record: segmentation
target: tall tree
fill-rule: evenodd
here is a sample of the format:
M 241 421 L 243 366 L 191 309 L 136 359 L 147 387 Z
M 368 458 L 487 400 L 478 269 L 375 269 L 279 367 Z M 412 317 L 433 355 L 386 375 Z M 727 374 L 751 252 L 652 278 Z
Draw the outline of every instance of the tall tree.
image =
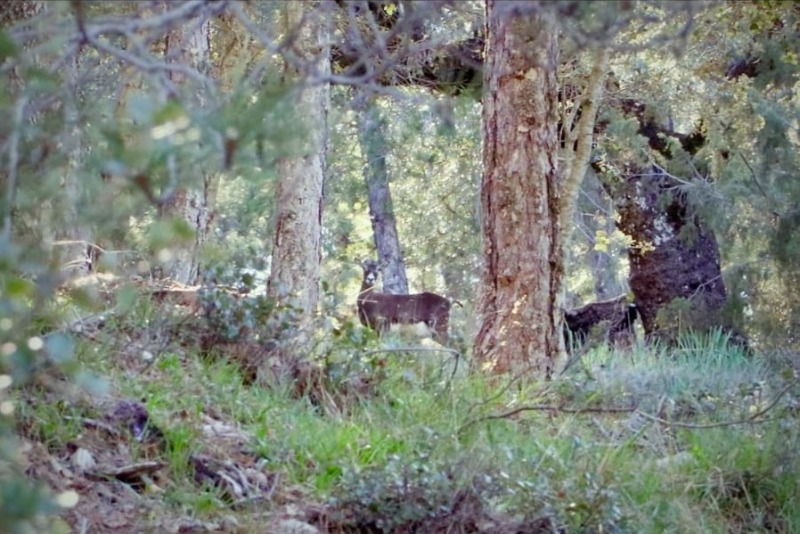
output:
M 356 109 L 359 113 L 358 124 L 358 135 L 362 153 L 366 160 L 364 168 L 364 176 L 367 187 L 370 219 L 379 262 L 382 268 L 383 292 L 395 294 L 409 294 L 408 284 L 391 195 L 389 173 L 386 161 L 388 149 L 384 130 L 385 126 L 376 102 L 363 90 L 358 90 L 355 99 Z
M 307 322 L 312 316 L 318 303 L 321 254 L 320 246 L 321 230 L 323 182 L 326 170 L 327 114 L 330 97 L 326 80 L 312 85 L 308 82 L 315 77 L 322 78 L 330 72 L 328 24 L 323 8 L 314 12 L 321 2 L 304 1 L 284 3 L 284 27 L 286 38 L 285 47 L 293 52 L 285 57 L 285 76 L 287 82 L 298 84 L 290 96 L 290 104 L 305 127 L 305 138 L 298 140 L 294 153 L 283 155 L 278 161 L 277 211 L 273 236 L 271 272 L 268 282 L 268 294 L 279 302 L 291 305 L 300 310 L 301 322 Z
M 208 170 L 203 170 L 200 184 L 185 177 L 180 181 L 177 176 L 169 176 L 170 182 L 179 183 L 163 207 L 162 214 L 178 217 L 192 230 L 194 238 L 188 247 L 172 250 L 167 264 L 169 277 L 176 281 L 188 284 L 195 284 L 200 274 L 200 252 L 211 229 L 213 218 L 213 205 L 216 188 L 215 182 L 218 177 Z M 204 13 L 201 19 L 174 28 L 165 36 L 165 55 L 168 62 L 191 66 L 201 72 L 207 70 L 211 60 L 212 20 L 210 14 Z M 186 75 L 177 69 L 169 73 L 170 80 L 178 87 L 187 84 Z M 167 172 L 171 174 L 178 173 L 175 153 L 168 155 Z M 201 107 L 205 98 L 201 94 L 199 98 L 189 98 L 188 102 L 195 102 Z M 167 94 L 165 98 L 173 98 L 177 95 Z
M 483 156 L 484 172 L 481 187 L 483 217 L 482 226 L 484 259 L 483 278 L 478 308 L 481 325 L 475 341 L 475 356 L 485 369 L 495 372 L 528 369 L 543 377 L 552 376 L 556 356 L 563 351 L 560 315 L 559 291 L 563 274 L 559 245 L 559 178 L 556 158 L 558 146 L 556 111 L 558 46 L 556 29 L 539 14 L 518 15 L 513 12 L 517 4 L 487 0 L 487 28 L 483 86 Z
M 91 230 L 79 215 L 80 207 L 84 202 L 84 192 L 80 169 L 85 165 L 85 149 L 80 131 L 80 112 L 78 102 L 81 98 L 78 81 L 82 56 L 78 53 L 71 63 L 68 79 L 69 94 L 64 101 L 65 127 L 69 130 L 64 136 L 69 152 L 67 167 L 62 184 L 64 193 L 59 214 L 55 214 L 56 220 L 61 219 L 62 224 L 56 224 L 52 227 L 54 243 L 58 248 L 57 252 L 60 260 L 62 274 L 68 278 L 87 273 L 95 266 L 92 260 L 95 256 L 91 237 Z

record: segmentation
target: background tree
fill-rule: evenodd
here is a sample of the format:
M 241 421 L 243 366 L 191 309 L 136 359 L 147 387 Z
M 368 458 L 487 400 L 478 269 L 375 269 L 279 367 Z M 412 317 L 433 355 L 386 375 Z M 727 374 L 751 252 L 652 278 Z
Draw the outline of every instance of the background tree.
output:
M 190 186 L 183 185 L 187 180 L 180 180 L 175 176 L 170 176 L 170 183 L 175 184 L 173 193 L 166 201 L 161 210 L 162 215 L 174 217 L 183 223 L 193 237 L 188 247 L 175 247 L 168 251 L 165 259 L 167 275 L 173 280 L 186 284 L 195 284 L 201 273 L 201 251 L 211 229 L 215 193 L 220 175 L 210 170 L 204 170 L 198 180 Z M 190 66 L 201 74 L 208 75 L 211 70 L 211 47 L 213 39 L 213 13 L 203 13 L 201 18 L 188 20 L 187 24 L 175 27 L 165 36 L 164 53 L 166 62 Z M 189 102 L 202 109 L 209 97 L 204 92 L 191 89 L 186 98 L 180 100 L 185 103 Z M 170 71 L 169 80 L 179 89 L 187 87 L 189 81 L 186 75 L 178 71 Z M 167 168 L 170 175 L 179 172 L 175 154 L 168 154 L 167 159 Z M 164 103 L 176 97 L 167 93 L 162 96 Z
M 14 451 L 23 450 L 7 436 L 21 432 L 34 446 L 25 450 L 46 460 L 62 453 L 59 466 L 72 471 L 79 456 L 74 455 L 75 435 L 113 434 L 97 426 L 99 410 L 60 400 L 62 391 L 15 387 L 20 425 L 10 419 L 5 372 L 15 384 L 76 360 L 118 374 L 121 390 L 147 404 L 162 422 L 177 493 L 194 485 L 199 425 L 218 415 L 253 432 L 236 457 L 268 458 L 270 489 L 255 482 L 245 489 L 280 495 L 331 496 L 355 525 L 386 525 L 397 520 L 397 502 L 409 504 L 407 487 L 436 499 L 403 507 L 404 527 L 424 530 L 431 518 L 498 531 L 635 529 L 640 525 L 691 524 L 718 505 L 719 529 L 792 530 L 799 523 L 789 496 L 796 494 L 785 424 L 792 418 L 791 367 L 767 372 L 782 354 L 759 354 L 770 342 L 786 353 L 796 343 L 797 10 L 791 3 L 491 2 L 488 34 L 483 35 L 483 2 L 179 2 L 46 3 L 46 10 L 13 20 L 0 33 L 0 168 L 6 239 L 0 243 L 0 455 L 18 466 Z M 378 339 L 361 329 L 354 311 L 359 267 L 347 262 L 371 250 L 375 235 L 363 172 L 370 148 L 359 141 L 359 118 L 352 105 L 353 88 L 367 95 L 385 120 L 381 153 L 388 177 L 411 291 L 434 290 L 465 302 L 464 310 L 455 308 L 451 332 L 475 334 L 477 363 L 493 371 L 522 370 L 526 379 L 553 376 L 556 385 L 461 378 L 463 367 L 443 381 L 438 356 L 448 351 L 404 351 L 409 357 L 383 358 L 397 338 Z M 571 308 L 592 299 L 606 285 L 597 280 L 621 280 L 580 257 L 601 244 L 613 223 L 638 239 L 629 243 L 616 231 L 610 239 L 608 264 L 626 270 L 630 244 L 636 292 L 651 332 L 663 331 L 679 344 L 637 348 L 636 358 L 616 358 L 604 349 L 584 352 L 585 373 L 559 367 L 561 290 L 569 287 Z M 180 192 L 202 189 L 201 179 L 220 173 L 215 222 L 196 258 L 207 271 L 202 311 L 159 300 L 176 296 L 153 283 L 162 254 L 195 246 L 192 224 L 177 223 L 159 213 L 172 202 L 180 202 Z M 616 443 L 570 416 L 570 433 L 558 432 L 558 413 L 611 408 L 604 416 L 636 434 L 647 402 L 654 419 L 715 425 L 721 413 L 747 423 L 689 436 L 659 434 L 656 424 L 647 428 L 650 445 L 610 459 L 613 469 L 595 469 L 597 455 Z M 693 312 L 715 324 L 742 324 L 758 349 L 751 359 L 723 344 L 681 338 Z M 58 271 L 85 249 L 66 250 L 83 240 L 104 249 L 99 275 L 61 286 Z M 192 36 L 201 19 L 211 21 L 208 65 L 165 46 L 171 36 Z M 673 467 L 708 491 L 687 495 L 676 483 L 674 496 L 687 501 L 653 500 L 653 484 L 659 470 Z M 242 276 L 242 266 L 270 274 L 274 299 L 244 293 L 254 288 Z M 330 87 L 330 167 L 318 136 L 328 127 L 306 115 L 324 110 L 327 101 L 316 89 Z M 693 448 L 726 464 L 673 463 L 673 449 Z M 284 389 L 249 383 L 254 366 L 289 378 Z M 21 467 L 15 473 L 66 483 L 63 469 Z M 547 407 L 549 427 L 530 438 L 541 404 L 521 405 L 526 399 L 555 403 Z M 293 367 L 271 356 L 277 341 L 313 341 L 292 346 Z M 75 469 L 72 486 L 91 499 L 97 483 Z M 636 282 L 644 262 L 673 287 Z M 286 244 L 305 247 L 306 264 L 292 268 Z M 518 461 L 548 445 L 545 469 Z M 91 530 L 95 510 L 71 515 L 78 529 Z M 218 512 L 230 501 L 208 497 L 207 488 L 194 495 Z M 422 462 L 430 468 L 409 486 L 406 466 Z M 641 412 L 619 416 L 619 398 L 632 399 Z M 728 458 L 724 453 L 738 434 L 746 454 Z M 331 508 L 307 507 L 320 521 L 336 520 Z M 634 506 L 616 496 L 642 485 Z M 323 313 L 309 320 L 318 284 Z M 746 500 L 727 491 L 747 479 Z M 391 512 L 372 524 L 361 520 L 391 506 Z M 526 518 L 495 524 L 498 511 Z M 0 513 L 24 499 L 0 499 Z M 513 412 L 494 413 L 495 405 L 514 404 Z M 749 454 L 755 431 L 760 455 Z M 323 45 L 332 45 L 329 72 Z M 298 336 L 295 310 L 305 318 Z M 570 442 L 578 434 L 583 444 L 579 451 Z M 495 474 L 519 471 L 510 481 Z
M 389 176 L 386 162 L 387 154 L 387 145 L 384 132 L 385 124 L 375 103 L 371 101 L 365 92 L 355 95 L 355 108 L 358 114 L 358 128 L 360 147 L 365 157 L 364 176 L 367 187 L 367 194 L 369 209 L 378 261 L 382 267 L 381 278 L 384 292 L 395 294 L 408 294 L 409 292 L 402 250 L 400 244 L 391 193 Z

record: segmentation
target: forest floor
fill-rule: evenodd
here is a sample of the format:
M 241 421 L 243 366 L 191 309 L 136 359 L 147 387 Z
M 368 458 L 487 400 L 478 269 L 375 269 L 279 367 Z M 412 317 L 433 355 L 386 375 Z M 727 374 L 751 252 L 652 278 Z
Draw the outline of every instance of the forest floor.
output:
M 798 362 L 795 355 L 749 356 L 713 337 L 668 350 L 644 347 L 617 351 L 601 346 L 587 352 L 569 372 L 544 385 L 519 379 L 489 380 L 455 365 L 451 353 L 401 348 L 405 340 L 364 338 L 357 327 L 327 346 L 313 374 L 296 367 L 264 385 L 247 385 L 247 373 L 227 355 L 247 353 L 249 345 L 200 356 L 205 324 L 196 314 L 187 319 L 186 308 L 150 303 L 118 318 L 107 317 L 81 332 L 69 373 L 41 372 L 33 382 L 16 391 L 21 463 L 26 474 L 57 495 L 72 495 L 45 532 L 260 532 L 283 533 L 367 532 L 800 532 L 800 444 Z

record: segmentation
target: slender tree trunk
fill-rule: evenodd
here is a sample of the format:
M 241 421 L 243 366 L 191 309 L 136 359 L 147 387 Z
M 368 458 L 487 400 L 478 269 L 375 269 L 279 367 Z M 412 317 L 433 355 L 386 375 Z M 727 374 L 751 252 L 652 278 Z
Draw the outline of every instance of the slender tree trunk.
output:
M 278 162 L 277 212 L 273 239 L 271 272 L 268 282 L 268 294 L 281 303 L 290 304 L 300 311 L 302 323 L 310 320 L 318 304 L 321 254 L 320 250 L 323 182 L 326 169 L 327 113 L 329 102 L 329 89 L 327 85 L 299 86 L 292 98 L 293 108 L 306 128 L 306 138 L 297 153 L 284 156 Z M 330 68 L 327 23 L 322 16 L 310 16 L 301 27 L 304 12 L 311 13 L 318 3 L 308 1 L 284 3 L 287 35 L 294 36 L 293 47 L 317 72 L 324 74 Z M 286 77 L 300 81 L 302 74 L 287 62 Z
M 194 232 L 194 240 L 187 246 L 175 248 L 167 264 L 166 272 L 171 279 L 186 284 L 195 284 L 200 276 L 200 253 L 212 226 L 217 177 L 211 171 L 204 171 L 199 184 L 182 185 L 178 176 L 170 176 L 171 180 L 179 184 L 174 194 L 164 207 L 161 214 L 181 218 Z M 165 54 L 173 61 L 193 66 L 206 71 L 211 56 L 210 47 L 212 28 L 212 20 L 208 18 L 187 35 L 181 26 L 168 33 Z M 170 77 L 178 86 L 186 81 L 182 73 L 171 71 Z M 176 163 L 168 162 L 168 172 L 177 174 Z M 201 94 L 199 100 L 189 100 L 203 106 L 203 99 Z M 184 181 L 192 177 L 183 177 Z
M 564 351 L 561 324 L 560 290 L 563 273 L 559 241 L 559 191 L 557 161 L 558 140 L 556 118 L 558 48 L 556 30 L 538 16 L 522 17 L 512 14 L 513 3 L 487 0 L 487 31 L 483 87 L 483 174 L 481 188 L 484 268 L 478 307 L 481 325 L 475 341 L 475 357 L 485 370 L 499 372 L 526 369 L 545 379 L 552 375 L 556 358 Z
M 610 237 L 616 229 L 615 218 L 615 210 L 612 202 L 597 179 L 595 171 L 590 168 L 582 185 L 582 190 L 585 194 L 588 201 L 585 205 L 590 211 L 587 217 L 580 215 L 575 219 L 577 224 L 583 224 L 590 235 L 587 252 L 584 259 L 592 275 L 595 300 L 602 301 L 616 297 L 627 291 L 626 284 L 621 283 L 619 263 L 614 260 L 608 250 Z M 577 220 L 582 217 L 582 221 Z
M 367 187 L 370 218 L 379 262 L 382 267 L 383 292 L 394 294 L 408 294 L 408 284 L 403 256 L 398 235 L 390 188 L 389 172 L 386 164 L 387 146 L 384 131 L 385 126 L 375 102 L 362 90 L 356 96 L 356 106 L 359 112 L 358 133 L 362 153 L 366 159 L 364 170 L 364 176 Z
M 64 280 L 87 274 L 92 266 L 89 253 L 91 232 L 85 221 L 80 218 L 83 189 L 81 169 L 85 155 L 78 104 L 81 88 L 78 84 L 81 58 L 79 53 L 69 62 L 65 76 L 69 90 L 56 112 L 63 113 L 64 129 L 62 133 L 63 147 L 67 160 L 61 181 L 62 194 L 42 202 L 39 215 L 43 241 L 52 247 L 53 263 Z M 0 26 L 16 23 L 31 18 L 48 10 L 47 2 L 22 0 L 12 0 L 6 3 L 0 22 Z M 10 239 L 12 235 L 11 213 L 14 207 L 15 191 L 19 176 L 19 168 L 14 169 L 14 183 L 5 184 L 6 177 L 1 175 L 5 168 L 0 171 L 0 183 L 8 197 L 4 199 L 5 216 L 3 223 L 3 238 Z M 8 79 L 10 88 L 16 93 L 23 94 L 26 82 L 19 77 L 16 68 L 11 70 Z M 22 129 L 27 98 L 19 101 L 18 115 L 13 120 L 18 121 L 15 127 Z M 41 117 L 27 117 L 30 123 L 35 124 L 41 121 Z
M 76 56 L 72 62 L 69 83 L 71 93 L 64 101 L 64 109 L 66 133 L 64 137 L 68 144 L 69 158 L 63 180 L 63 197 L 55 204 L 61 206 L 60 213 L 55 213 L 56 219 L 63 221 L 54 228 L 54 243 L 57 248 L 56 253 L 60 259 L 61 274 L 66 278 L 71 278 L 89 273 L 93 266 L 92 260 L 94 256 L 91 243 L 91 232 L 85 221 L 80 216 L 84 187 L 81 181 L 84 158 L 84 145 L 82 141 L 81 124 L 77 102 L 80 98 L 79 93 L 81 89 L 77 83 L 80 66 L 80 56 Z
M 595 121 L 600 104 L 607 75 L 610 52 L 607 48 L 598 48 L 593 54 L 593 66 L 582 92 L 571 107 L 562 102 L 561 124 L 563 129 L 564 144 L 561 154 L 563 184 L 560 199 L 559 222 L 562 230 L 567 234 L 573 220 L 581 185 L 590 166 L 590 158 L 593 146 Z
M 606 300 L 621 293 L 623 288 L 618 286 L 614 272 L 611 268 L 611 256 L 605 251 L 593 249 L 588 254 L 586 259 L 593 278 L 593 287 L 596 300 Z M 595 242 L 592 240 L 591 246 L 595 247 Z

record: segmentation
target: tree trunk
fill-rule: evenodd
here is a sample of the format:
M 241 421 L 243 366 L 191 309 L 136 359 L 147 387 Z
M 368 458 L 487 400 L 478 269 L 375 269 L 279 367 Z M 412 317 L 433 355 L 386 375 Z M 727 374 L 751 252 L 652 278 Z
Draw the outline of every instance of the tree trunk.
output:
M 200 276 L 200 252 L 210 232 L 213 219 L 213 206 L 216 188 L 215 183 L 218 178 L 206 170 L 202 175 L 202 184 L 178 185 L 174 194 L 163 207 L 162 215 L 177 217 L 185 222 L 194 232 L 194 241 L 187 246 L 175 248 L 167 261 L 166 272 L 171 279 L 186 284 L 195 284 Z M 199 25 L 187 25 L 196 29 L 190 34 L 184 33 L 184 27 L 177 27 L 168 34 L 165 50 L 166 56 L 175 62 L 191 65 L 202 70 L 210 61 L 210 45 L 212 29 L 211 19 L 207 18 Z M 187 81 L 182 73 L 172 70 L 169 75 L 171 80 L 179 85 Z M 168 166 L 169 172 L 180 173 L 174 167 L 174 161 Z M 170 180 L 179 181 L 178 176 L 173 176 Z M 202 97 L 197 105 L 202 105 Z M 195 103 L 194 98 L 189 101 Z
M 366 159 L 364 170 L 364 176 L 367 187 L 370 218 L 379 262 L 382 267 L 383 292 L 393 294 L 408 294 L 408 284 L 403 256 L 398 235 L 390 188 L 388 169 L 386 164 L 387 148 L 384 132 L 385 125 L 374 101 L 364 91 L 358 91 L 356 98 L 356 107 L 359 112 L 358 133 L 361 150 Z
M 592 275 L 595 300 L 603 301 L 628 292 L 628 285 L 621 282 L 619 262 L 614 260 L 609 252 L 611 244 L 611 236 L 616 229 L 614 205 L 598 180 L 595 171 L 589 168 L 581 188 L 587 200 L 583 205 L 589 212 L 586 216 L 580 214 L 575 218 L 576 223 L 584 226 L 586 232 L 589 236 L 588 250 L 584 259 Z
M 306 128 L 307 136 L 297 153 L 286 155 L 278 160 L 277 212 L 273 239 L 271 272 L 268 282 L 268 295 L 283 304 L 289 304 L 300 311 L 300 322 L 311 320 L 319 298 L 320 256 L 323 180 L 326 166 L 327 114 L 329 103 L 329 88 L 325 84 L 314 86 L 299 86 L 294 94 L 292 104 Z M 304 12 L 311 12 L 316 2 L 300 2 L 289 2 L 284 5 L 288 25 L 286 30 L 295 50 L 321 74 L 327 73 L 329 68 L 328 29 L 326 21 L 312 16 L 301 26 Z M 285 71 L 288 79 L 300 80 L 302 75 L 295 67 L 287 63 Z
M 557 35 L 552 25 L 535 15 L 525 17 L 514 15 L 510 9 L 514 4 L 487 0 L 488 31 L 483 86 L 483 121 L 482 234 L 484 262 L 478 309 L 481 325 L 475 341 L 475 357 L 485 370 L 498 373 L 526 369 L 545 379 L 552 375 L 555 360 L 563 352 L 562 323 L 559 293 L 563 274 L 559 241 L 559 189 L 556 157 L 558 148 L 556 109 L 557 92 L 556 71 L 558 58 Z
M 67 157 L 61 179 L 62 194 L 42 201 L 40 205 L 39 222 L 43 241 L 52 248 L 52 263 L 59 271 L 60 278 L 64 281 L 87 274 L 92 268 L 90 253 L 91 230 L 80 215 L 83 190 L 81 167 L 84 163 L 85 147 L 82 141 L 82 131 L 78 103 L 81 99 L 79 82 L 81 65 L 81 56 L 79 52 L 65 67 L 64 75 L 66 86 L 63 100 L 52 109 L 53 115 L 62 114 L 65 128 L 60 132 L 62 148 Z M 22 0 L 11 0 L 3 6 L 4 11 L 0 17 L 0 26 L 11 25 L 46 12 L 47 2 Z M 5 211 L 2 234 L 3 239 L 11 239 L 13 222 L 11 216 L 15 202 L 15 191 L 20 178 L 21 164 L 14 168 L 12 184 L 5 183 L 7 177 L 2 174 L 6 167 L 0 170 L 0 183 L 7 198 L 2 199 Z M 15 128 L 22 129 L 25 120 L 34 125 L 46 122 L 43 118 L 44 112 L 25 118 L 27 97 L 23 97 L 18 103 L 17 116 L 13 118 Z M 8 83 L 14 94 L 24 95 L 26 81 L 19 77 L 17 67 L 9 70 Z M 34 43 L 19 43 L 23 45 L 31 45 Z
M 619 229 L 634 240 L 628 251 L 630 267 L 630 286 L 647 336 L 672 341 L 681 330 L 702 330 L 725 324 L 721 314 L 726 301 L 726 292 L 721 273 L 719 248 L 714 234 L 700 219 L 699 215 L 693 215 L 686 199 L 676 192 L 677 182 L 654 167 L 649 173 L 640 172 L 627 175 L 613 196 L 620 216 L 618 223 Z M 676 299 L 685 299 L 686 303 L 672 302 Z
M 81 171 L 85 158 L 79 113 L 77 102 L 80 97 L 79 75 L 81 59 L 79 54 L 71 63 L 69 82 L 70 94 L 65 98 L 63 107 L 65 122 L 65 148 L 68 152 L 68 161 L 62 184 L 64 193 L 60 201 L 56 201 L 56 205 L 61 204 L 64 213 L 57 213 L 55 218 L 60 219 L 62 223 L 53 228 L 57 255 L 60 259 L 61 276 L 67 280 L 89 273 L 95 265 L 91 258 L 95 257 L 91 241 L 91 230 L 81 216 L 81 204 L 84 200 L 84 189 Z
M 658 166 L 643 167 L 626 161 L 615 162 L 617 169 L 603 161 L 592 163 L 603 186 L 613 200 L 619 215 L 618 228 L 633 240 L 628 250 L 631 286 L 647 337 L 674 341 L 681 331 L 702 330 L 719 326 L 735 332 L 722 313 L 728 299 L 721 273 L 719 248 L 714 234 L 681 191 L 682 184 Z M 639 123 L 638 133 L 646 138 L 650 149 L 660 154 L 669 164 L 673 159 L 673 146 L 679 143 L 685 157 L 693 157 L 705 143 L 705 138 L 699 130 L 687 135 L 673 131 L 670 127 L 656 123 L 643 103 L 631 100 L 622 102 L 622 110 L 636 118 Z

